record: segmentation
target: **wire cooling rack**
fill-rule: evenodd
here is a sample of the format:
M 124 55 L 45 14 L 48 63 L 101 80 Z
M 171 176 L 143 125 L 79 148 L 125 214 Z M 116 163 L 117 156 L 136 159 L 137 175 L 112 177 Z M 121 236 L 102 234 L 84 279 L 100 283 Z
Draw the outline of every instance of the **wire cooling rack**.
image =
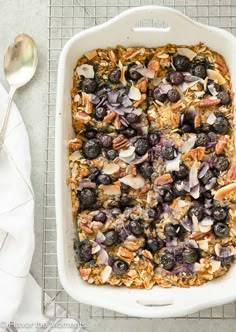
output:
M 57 72 L 58 60 L 61 49 L 69 38 L 79 31 L 104 22 L 110 18 L 127 9 L 135 6 L 156 4 L 175 8 L 179 10 L 199 22 L 219 27 L 227 30 L 236 35 L 236 0 L 126 0 L 49 0 L 48 53 L 48 116 L 46 156 L 45 183 L 44 208 L 43 284 L 42 310 L 45 316 L 52 317 L 63 317 L 89 319 L 93 318 L 100 319 L 110 318 L 119 319 L 127 319 L 128 317 L 111 311 L 80 304 L 68 296 L 61 286 L 57 270 L 56 247 L 55 206 L 54 179 L 54 150 L 55 128 L 55 109 L 56 87 Z M 236 319 L 236 302 L 230 304 L 205 310 L 186 317 L 186 319 Z M 142 22 L 143 27 L 146 23 L 150 25 L 150 22 Z

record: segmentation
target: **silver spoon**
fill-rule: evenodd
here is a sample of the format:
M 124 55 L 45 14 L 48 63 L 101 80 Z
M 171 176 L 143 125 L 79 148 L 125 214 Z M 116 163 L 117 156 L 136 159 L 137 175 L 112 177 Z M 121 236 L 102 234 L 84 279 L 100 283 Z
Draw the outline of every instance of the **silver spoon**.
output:
M 30 81 L 34 74 L 35 73 L 38 61 L 37 49 L 34 41 L 31 37 L 25 34 L 21 34 L 15 37 L 15 38 L 9 46 L 6 52 L 4 59 L 4 70 L 6 79 L 10 87 L 7 105 L 2 120 L 0 127 L 0 148 L 2 147 L 4 140 L 6 130 L 11 107 L 12 100 L 15 93 L 17 89 L 23 86 Z

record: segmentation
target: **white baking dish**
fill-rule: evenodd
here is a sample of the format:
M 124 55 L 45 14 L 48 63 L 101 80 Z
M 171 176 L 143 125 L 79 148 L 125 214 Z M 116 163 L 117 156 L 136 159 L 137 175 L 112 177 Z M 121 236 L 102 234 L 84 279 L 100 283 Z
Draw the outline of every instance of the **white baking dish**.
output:
M 236 44 L 236 39 L 228 32 L 194 22 L 179 12 L 169 8 L 154 6 L 146 6 L 130 9 L 124 12 L 106 23 L 79 33 L 69 40 L 63 49 L 60 57 L 59 66 L 57 92 L 56 132 L 56 209 L 57 231 L 57 247 L 59 274 L 61 282 L 68 294 L 80 302 L 114 310 L 132 316 L 159 318 L 185 315 L 204 308 L 230 302 L 236 298 L 236 289 L 235 285 L 236 275 L 236 267 L 231 268 L 230 272 L 224 277 L 208 283 L 199 287 L 166 289 L 156 286 L 149 290 L 144 290 L 89 285 L 80 278 L 75 264 L 73 246 L 74 230 L 71 209 L 70 191 L 66 184 L 66 178 L 69 172 L 67 143 L 69 139 L 73 138 L 73 132 L 71 124 L 70 93 L 72 82 L 73 70 L 79 57 L 88 50 L 103 47 L 122 45 L 126 47 L 131 46 L 143 46 L 150 47 L 164 45 L 168 43 L 185 44 L 195 44 L 202 41 L 211 48 L 221 53 L 229 66 L 234 90 L 236 86 L 236 68 L 235 64 Z M 165 20 L 169 27 L 164 29 L 150 28 L 134 28 L 137 22 L 144 19 L 157 19 Z

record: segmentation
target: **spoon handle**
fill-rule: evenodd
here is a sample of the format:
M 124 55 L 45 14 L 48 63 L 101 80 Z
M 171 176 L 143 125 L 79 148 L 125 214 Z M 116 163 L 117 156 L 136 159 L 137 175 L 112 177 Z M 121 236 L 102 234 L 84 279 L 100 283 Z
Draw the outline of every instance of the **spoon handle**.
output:
M 16 90 L 16 87 L 11 85 L 8 97 L 8 100 L 6 108 L 2 118 L 2 120 L 0 128 L 0 148 L 3 145 L 8 121 L 11 107 L 12 100 Z

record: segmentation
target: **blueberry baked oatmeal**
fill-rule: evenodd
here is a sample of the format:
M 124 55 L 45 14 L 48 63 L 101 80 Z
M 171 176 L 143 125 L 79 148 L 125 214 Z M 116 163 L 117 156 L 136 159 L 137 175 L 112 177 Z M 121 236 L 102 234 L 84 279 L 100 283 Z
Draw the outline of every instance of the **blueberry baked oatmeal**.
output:
M 228 67 L 222 56 L 202 44 L 191 46 L 180 46 L 169 44 L 162 47 L 150 48 L 125 48 L 121 46 L 114 48 L 91 50 L 78 59 L 73 75 L 72 102 L 72 121 L 76 137 L 68 142 L 70 170 L 68 184 L 71 189 L 73 213 L 78 236 L 75 246 L 78 269 L 83 280 L 91 284 L 106 284 L 136 288 L 151 288 L 155 284 L 165 287 L 177 286 L 184 287 L 199 285 L 224 275 L 234 263 L 236 252 L 236 170 L 234 151 L 233 95 Z

